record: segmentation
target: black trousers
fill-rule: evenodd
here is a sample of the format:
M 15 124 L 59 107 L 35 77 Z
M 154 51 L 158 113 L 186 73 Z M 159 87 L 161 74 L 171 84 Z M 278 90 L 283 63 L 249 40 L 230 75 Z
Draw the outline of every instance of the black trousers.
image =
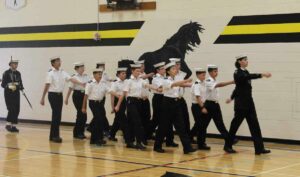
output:
M 136 98 L 132 97 L 129 97 L 128 96 L 126 106 L 127 104 L 127 113 L 129 124 L 129 130 L 130 142 L 134 142 L 136 139 L 137 143 L 141 143 L 144 139 L 145 131 L 142 122 L 142 111 L 141 107 L 142 107 L 141 99 Z
M 142 124 L 144 128 L 145 134 L 145 135 L 144 139 L 147 140 L 147 135 L 148 135 L 150 131 L 150 127 L 151 113 L 150 103 L 149 99 L 142 99 L 141 102 L 141 110 Z
M 152 120 L 150 120 L 149 127 L 149 129 L 147 133 L 147 137 L 149 138 L 152 136 L 156 129 L 159 123 L 159 120 L 163 118 L 162 113 L 162 102 L 164 97 L 163 94 L 154 94 L 153 98 L 152 99 L 152 107 L 153 111 Z M 166 141 L 167 143 L 171 143 L 174 141 L 174 137 L 173 124 L 171 124 L 169 128 L 169 131 L 166 136 Z
M 121 129 L 123 133 L 124 138 L 126 143 L 130 142 L 129 135 L 129 123 L 126 114 L 126 100 L 124 99 L 121 104 L 120 107 L 119 111 L 115 113 L 115 116 L 110 133 L 111 137 L 115 137 L 116 134 L 119 129 Z M 118 100 L 118 98 L 115 98 L 114 104 L 116 107 Z
M 105 114 L 103 121 L 103 131 L 108 132 L 110 128 L 109 125 L 108 118 L 106 116 L 106 111 L 104 108 L 104 116 Z M 90 128 L 91 128 L 91 130 L 94 125 L 94 121 L 95 123 L 94 117 L 93 117 L 89 124 Z M 105 98 L 101 101 L 101 106 L 102 104 L 105 108 L 105 103 L 106 97 L 103 97 Z
M 189 116 L 188 107 L 186 102 L 184 98 L 182 97 L 183 98 L 179 99 L 180 104 L 180 108 L 182 109 L 183 118 L 186 132 L 189 134 L 190 134 L 190 123 Z
M 4 95 L 5 101 L 7 108 L 8 112 L 7 117 L 7 122 L 14 123 L 12 124 L 17 124 L 18 122 L 18 118 L 20 110 L 20 92 L 21 91 L 17 90 L 13 92 L 6 88 L 4 91 Z
M 84 135 L 84 132 L 85 126 L 87 119 L 87 114 L 82 112 L 83 99 L 84 97 L 84 92 L 79 91 L 75 90 L 74 91 L 72 97 L 74 105 L 77 111 L 75 126 L 73 130 L 73 136 Z
M 238 129 L 245 118 L 246 118 L 247 123 L 254 143 L 255 151 L 260 151 L 265 148 L 264 147 L 262 135 L 256 112 L 256 110 L 254 104 L 250 106 L 249 109 L 237 109 L 236 108 L 234 117 L 231 123 L 231 126 L 229 131 L 231 138 L 231 146 L 233 141 L 233 140 L 235 137 L 238 130 Z
M 207 119 L 207 114 L 203 114 L 199 105 L 193 103 L 191 107 L 192 113 L 194 118 L 195 124 L 193 128 L 195 129 L 195 135 L 197 135 L 197 142 L 198 146 L 202 146 L 206 144 L 205 141 L 205 136 L 207 133 L 207 127 L 209 122 L 205 119 Z
M 60 133 L 59 128 L 61 121 L 62 113 L 63 101 L 63 97 L 62 93 L 49 92 L 48 94 L 48 98 L 52 111 L 52 118 L 51 123 L 50 134 L 49 138 L 56 138 L 60 137 Z
M 89 106 L 92 112 L 94 118 L 94 122 L 92 127 L 91 130 L 91 137 L 90 141 L 91 143 L 95 143 L 103 139 L 103 129 L 105 113 L 104 105 L 99 101 L 97 101 L 89 100 Z
M 201 143 L 205 143 L 206 131 L 211 120 L 212 118 L 218 130 L 221 134 L 225 141 L 225 146 L 227 146 L 230 144 L 230 140 L 231 140 L 228 132 L 225 126 L 222 115 L 221 109 L 219 104 L 213 101 L 208 101 L 208 99 L 205 103 L 205 106 L 208 112 L 207 117 L 204 122 L 204 124 L 200 129 L 200 136 L 203 137 L 202 142 L 198 142 Z
M 176 130 L 180 138 L 183 148 L 187 150 L 191 148 L 190 138 L 189 137 L 185 128 L 186 128 L 183 117 L 180 100 L 174 98 L 164 97 L 162 103 L 162 114 L 163 118 L 159 121 L 158 129 L 155 140 L 154 148 L 161 148 L 163 143 L 164 139 L 169 131 L 170 125 L 174 124 Z

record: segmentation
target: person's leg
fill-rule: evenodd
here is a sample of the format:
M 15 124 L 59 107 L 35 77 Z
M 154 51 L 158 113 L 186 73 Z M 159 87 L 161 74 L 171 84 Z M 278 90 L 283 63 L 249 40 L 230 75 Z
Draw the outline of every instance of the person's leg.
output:
M 161 106 L 163 95 L 159 95 L 155 94 L 152 99 L 152 107 L 153 111 L 152 120 L 150 122 L 149 131 L 147 137 L 150 138 L 152 137 L 154 132 L 155 132 L 156 127 L 158 126 L 159 120 L 161 116 Z
M 101 124 L 104 123 L 101 120 L 104 115 L 103 108 L 101 108 L 101 104 L 98 102 L 93 101 L 89 101 L 89 106 L 93 114 L 95 123 L 91 131 L 91 135 L 90 144 L 94 144 L 99 145 L 106 144 L 104 143 L 103 142 L 103 128 Z
M 112 140 L 116 140 L 115 136 L 116 136 L 117 131 L 119 130 L 121 126 L 121 122 L 123 117 L 122 115 L 124 110 L 126 109 L 122 108 L 123 104 L 122 106 L 121 104 L 120 109 L 118 112 L 115 112 L 115 116 L 110 132 L 110 139 Z M 118 100 L 116 97 L 114 101 L 114 106 L 116 106 L 116 105 L 118 101 Z
M 246 115 L 247 110 L 235 110 L 234 117 L 232 121 L 231 120 L 231 125 L 229 130 L 230 140 L 230 144 L 227 146 L 232 147 L 234 140 L 236 136 L 236 134 L 239 128 L 247 114 Z
M 61 120 L 62 112 L 63 102 L 63 98 L 62 94 L 53 93 L 49 93 L 48 95 L 48 99 L 50 103 L 50 105 L 52 109 L 52 118 L 50 134 L 50 140 L 54 138 L 55 139 L 60 138 L 59 128 Z
M 180 107 L 182 110 L 182 116 L 184 117 L 182 117 L 184 121 L 185 129 L 189 136 L 190 132 L 190 125 L 189 114 L 187 104 L 184 98 L 181 98 L 179 102 L 180 102 Z

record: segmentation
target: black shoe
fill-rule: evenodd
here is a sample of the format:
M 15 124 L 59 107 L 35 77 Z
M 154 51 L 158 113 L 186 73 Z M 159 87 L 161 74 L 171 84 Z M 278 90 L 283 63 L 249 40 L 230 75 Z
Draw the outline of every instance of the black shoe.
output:
M 104 131 L 103 134 L 104 137 L 110 138 L 110 135 L 109 131 Z
M 56 143 L 62 143 L 62 138 L 58 137 L 53 137 L 55 138 L 51 138 L 50 141 Z
M 10 125 L 6 125 L 5 127 L 7 131 L 12 132 L 12 126 Z
M 177 143 L 173 142 L 171 143 L 166 143 L 166 146 L 169 147 L 178 147 L 179 145 Z
M 226 147 L 226 146 L 223 148 L 225 152 L 226 151 L 228 153 L 232 153 L 230 154 L 234 153 L 237 153 L 235 150 L 230 147 Z
M 156 152 L 161 153 L 165 153 L 165 150 L 161 148 L 154 148 L 153 150 Z
M 89 124 L 86 129 L 86 131 L 90 132 L 91 134 L 91 126 Z
M 136 145 L 136 149 L 141 150 L 146 150 L 146 147 L 141 144 L 142 143 L 137 143 Z
M 109 137 L 110 142 L 111 141 L 113 141 L 117 142 L 119 140 L 117 138 L 113 137 Z
M 198 145 L 198 150 L 210 150 L 212 148 L 210 147 L 205 144 L 203 145 Z
M 94 144 L 97 146 L 104 146 L 107 142 L 104 140 L 100 140 Z
M 191 139 L 191 144 L 197 144 L 197 141 L 192 138 Z
M 197 151 L 197 150 L 193 148 L 188 148 L 190 149 L 184 149 L 184 154 L 187 154 L 192 153 Z
M 135 149 L 137 147 L 132 143 L 127 143 L 126 148 L 131 148 Z
M 264 149 L 260 151 L 256 151 L 255 154 L 258 155 L 271 153 L 271 150 Z
M 81 140 L 86 138 L 86 136 L 84 135 L 74 135 L 73 137 L 76 139 L 80 139 Z
M 19 129 L 18 129 L 14 126 L 12 126 L 11 130 L 12 131 L 10 132 L 19 133 Z

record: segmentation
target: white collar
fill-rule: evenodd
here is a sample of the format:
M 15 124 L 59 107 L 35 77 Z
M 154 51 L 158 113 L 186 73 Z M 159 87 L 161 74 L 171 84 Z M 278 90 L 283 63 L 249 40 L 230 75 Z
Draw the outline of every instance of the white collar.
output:
M 139 80 L 141 78 L 139 77 L 135 78 L 132 74 L 130 77 L 130 79 L 135 80 Z

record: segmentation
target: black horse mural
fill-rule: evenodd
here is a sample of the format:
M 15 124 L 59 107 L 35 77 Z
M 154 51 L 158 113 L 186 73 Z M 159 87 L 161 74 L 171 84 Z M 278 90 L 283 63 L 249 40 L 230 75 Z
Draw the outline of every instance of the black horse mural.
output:
M 193 51 L 195 47 L 197 47 L 201 42 L 199 35 L 204 29 L 201 25 L 196 22 L 191 22 L 184 25 L 179 28 L 178 32 L 174 34 L 171 38 L 167 40 L 163 47 L 155 51 L 151 52 L 147 52 L 140 56 L 138 60 L 145 60 L 145 70 L 146 74 L 155 72 L 153 65 L 160 62 L 164 62 L 168 63 L 170 58 L 181 58 L 181 70 L 187 73 L 186 78 L 190 77 L 192 73 L 185 61 L 185 56 L 189 51 Z M 134 62 L 128 59 L 124 59 L 118 62 L 118 67 L 128 67 L 127 77 L 131 76 L 130 75 L 130 65 Z
M 139 60 L 145 60 L 145 71 L 146 73 L 150 73 L 155 71 L 153 65 L 160 62 L 164 62 L 168 63 L 170 58 L 180 58 L 181 60 L 181 70 L 187 73 L 187 74 L 186 78 L 190 77 L 192 73 L 185 61 L 185 56 L 189 51 L 193 52 L 194 48 L 200 45 L 201 41 L 199 35 L 199 31 L 201 34 L 204 29 L 199 23 L 195 22 L 191 22 L 187 24 L 186 24 L 179 28 L 178 32 L 174 34 L 171 38 L 169 38 L 163 46 L 163 47 L 155 51 L 151 52 L 147 52 L 140 56 Z

